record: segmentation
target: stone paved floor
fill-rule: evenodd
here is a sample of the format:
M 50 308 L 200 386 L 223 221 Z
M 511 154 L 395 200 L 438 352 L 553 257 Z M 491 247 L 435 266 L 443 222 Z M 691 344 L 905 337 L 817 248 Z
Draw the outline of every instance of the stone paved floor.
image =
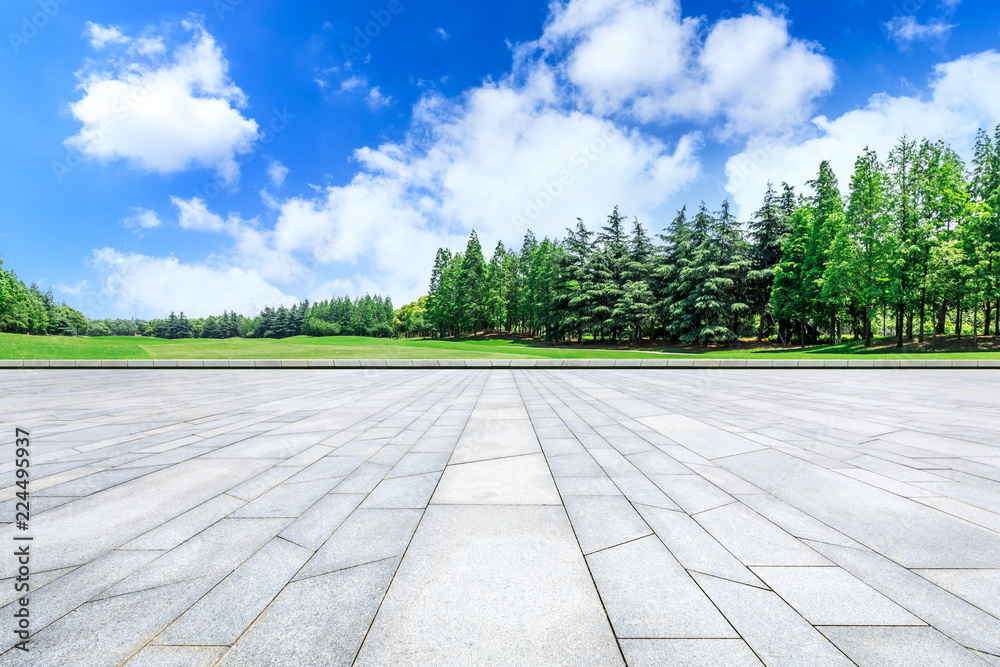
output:
M 0 548 L 2 665 L 543 665 L 983 665 L 1000 662 L 1000 373 L 978 371 L 49 371 L 0 373 L 3 444 L 1 521 L 12 521 L 15 501 L 10 441 L 17 425 L 32 434 L 33 649 L 29 656 L 11 649 L 14 560 L 7 547 Z

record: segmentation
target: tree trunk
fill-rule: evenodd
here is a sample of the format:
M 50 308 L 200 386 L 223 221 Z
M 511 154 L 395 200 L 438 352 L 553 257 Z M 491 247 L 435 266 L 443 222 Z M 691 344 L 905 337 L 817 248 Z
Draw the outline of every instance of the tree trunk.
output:
M 800 344 L 803 349 L 806 345 L 806 326 L 803 321 L 800 325 Z
M 973 306 L 973 343 L 975 347 L 978 343 L 978 314 L 979 310 L 978 306 Z
M 903 341 L 904 333 L 903 329 L 904 325 L 904 305 L 901 301 L 898 306 L 898 310 L 896 318 L 896 336 L 897 340 L 896 345 L 897 350 L 903 348 Z
M 907 312 L 906 319 L 907 339 L 912 341 L 914 337 L 914 314 L 912 310 Z
M 870 312 L 866 306 L 865 310 L 864 333 L 864 346 L 867 348 L 871 347 L 872 341 L 872 330 Z
M 924 342 L 924 334 L 926 318 L 926 290 L 922 288 L 920 308 L 919 333 L 918 343 L 923 344 Z
M 962 315 L 963 313 L 961 303 L 957 304 L 956 321 L 956 335 L 958 339 L 961 339 L 962 331 Z

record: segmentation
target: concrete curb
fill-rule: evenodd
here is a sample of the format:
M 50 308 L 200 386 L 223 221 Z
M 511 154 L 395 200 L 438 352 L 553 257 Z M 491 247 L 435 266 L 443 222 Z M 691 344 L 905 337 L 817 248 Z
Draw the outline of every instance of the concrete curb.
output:
M 914 369 L 985 368 L 1000 369 L 1000 360 L 934 359 L 874 360 L 870 359 L 803 360 L 787 359 L 719 359 L 686 358 L 682 359 L 517 359 L 481 360 L 443 359 L 421 360 L 399 359 L 311 359 L 156 360 L 0 360 L 0 369 L 193 369 L 340 369 L 588 369 Z

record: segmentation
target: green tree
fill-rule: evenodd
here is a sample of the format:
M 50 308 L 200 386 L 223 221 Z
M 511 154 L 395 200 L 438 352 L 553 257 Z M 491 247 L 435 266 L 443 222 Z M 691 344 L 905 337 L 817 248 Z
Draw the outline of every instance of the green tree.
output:
M 774 279 L 775 270 L 782 260 L 782 248 L 789 232 L 790 216 L 782 206 L 782 201 L 769 181 L 762 206 L 754 215 L 749 225 L 750 239 L 750 267 L 747 274 L 749 292 L 748 303 L 757 312 L 759 319 L 757 336 L 760 341 L 767 336 L 771 326 L 768 310 Z M 786 193 L 791 190 L 788 185 L 784 184 Z
M 858 333 L 868 348 L 872 345 L 872 319 L 879 303 L 884 299 L 888 268 L 888 251 L 886 245 L 889 226 L 886 197 L 887 177 L 876 153 L 866 148 L 864 154 L 857 159 L 851 182 L 849 200 L 843 225 L 835 240 L 827 270 L 827 299 L 832 301 L 840 294 L 843 301 L 852 303 L 856 306 L 861 329 Z

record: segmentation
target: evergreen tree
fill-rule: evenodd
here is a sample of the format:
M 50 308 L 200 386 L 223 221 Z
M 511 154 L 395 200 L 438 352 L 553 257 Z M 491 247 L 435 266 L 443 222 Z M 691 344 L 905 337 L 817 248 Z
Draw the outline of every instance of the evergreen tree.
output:
M 806 246 L 806 252 L 803 262 L 803 279 L 806 283 L 807 298 L 815 305 L 810 317 L 817 323 L 825 319 L 829 324 L 830 340 L 834 343 L 839 342 L 839 319 L 845 296 L 837 289 L 825 289 L 826 272 L 835 240 L 843 224 L 844 218 L 844 204 L 836 177 L 828 161 L 822 161 L 817 178 L 809 182 L 814 191 L 811 201 L 814 212 L 810 234 Z
M 611 318 L 633 332 L 633 338 L 641 343 L 644 330 L 652 330 L 655 300 L 651 285 L 652 270 L 655 248 L 637 218 L 634 222 L 623 274 L 624 285 Z
M 456 287 L 456 299 L 460 314 L 460 329 L 464 332 L 474 332 L 483 327 L 484 315 L 483 299 L 486 273 L 486 265 L 478 237 L 474 229 L 470 235 L 463 258 L 462 268 Z
M 849 201 L 843 225 L 835 240 L 826 274 L 827 299 L 834 302 L 839 294 L 842 300 L 854 304 L 860 325 L 858 333 L 867 348 L 872 344 L 872 321 L 879 303 L 884 300 L 889 258 L 886 244 L 889 226 L 886 197 L 888 183 L 884 169 L 875 152 L 866 148 L 864 154 L 857 159 L 850 187 Z
M 560 308 L 564 311 L 563 320 L 568 336 L 575 335 L 579 343 L 583 341 L 584 336 L 593 326 L 590 297 L 588 271 L 590 267 L 589 261 L 593 252 L 592 233 L 587 229 L 582 220 L 578 218 L 576 229 L 567 230 L 568 234 L 559 257 L 559 266 L 563 279 L 562 288 L 558 293 Z
M 765 338 L 771 328 L 771 321 L 767 314 L 774 280 L 774 271 L 782 260 L 782 248 L 789 233 L 790 215 L 769 181 L 762 207 L 754 214 L 749 226 L 751 242 L 750 251 L 750 268 L 747 275 L 749 293 L 748 302 L 759 315 L 758 340 Z M 792 189 L 784 183 L 786 196 Z
M 595 325 L 602 338 L 609 336 L 616 341 L 619 332 L 628 326 L 629 322 L 615 316 L 615 308 L 622 296 L 626 281 L 625 276 L 628 259 L 628 242 L 623 223 L 623 219 L 616 205 L 605 226 L 597 236 L 597 245 L 588 272 L 590 278 L 588 299 L 592 305 L 592 312 Z
M 788 318 L 798 331 L 800 343 L 804 348 L 807 342 L 807 330 L 814 303 L 813 295 L 815 291 L 806 279 L 805 262 L 808 247 L 814 224 L 815 209 L 810 205 L 802 205 L 792 214 L 790 222 L 791 231 L 783 247 L 782 263 L 775 269 L 771 299 L 771 305 L 776 316 L 780 318 Z
M 506 291 L 510 283 L 504 274 L 506 269 L 505 262 L 507 253 L 502 241 L 498 241 L 486 271 L 485 287 L 483 291 L 485 296 L 484 313 L 484 319 L 486 323 L 486 328 L 495 329 L 502 329 L 506 320 L 507 295 Z
M 896 309 L 896 347 L 902 349 L 906 328 L 906 318 L 910 316 L 909 338 L 912 338 L 912 307 L 914 303 L 915 290 L 918 283 L 914 270 L 920 250 L 918 239 L 918 186 L 917 143 L 904 135 L 890 154 L 887 162 L 890 186 L 888 199 L 891 216 L 890 239 L 890 264 L 888 290 L 888 300 Z

